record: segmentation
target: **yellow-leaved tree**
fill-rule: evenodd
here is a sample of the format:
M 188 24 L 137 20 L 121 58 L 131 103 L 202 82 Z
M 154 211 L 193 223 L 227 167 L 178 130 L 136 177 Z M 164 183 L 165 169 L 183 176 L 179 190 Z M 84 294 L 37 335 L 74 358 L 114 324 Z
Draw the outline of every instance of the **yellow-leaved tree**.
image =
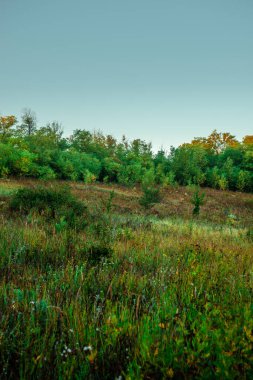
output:
M 15 116 L 13 115 L 9 115 L 11 116 L 0 116 L 0 141 L 4 142 L 8 138 L 12 136 L 12 128 L 17 122 L 17 120 Z

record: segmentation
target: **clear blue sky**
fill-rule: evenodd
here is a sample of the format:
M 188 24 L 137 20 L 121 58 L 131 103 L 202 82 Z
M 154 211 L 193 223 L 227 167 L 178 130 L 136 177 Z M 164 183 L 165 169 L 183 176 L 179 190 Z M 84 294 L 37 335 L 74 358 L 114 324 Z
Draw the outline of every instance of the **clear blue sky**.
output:
M 65 134 L 70 134 L 74 129 L 81 128 L 92 130 L 97 129 L 120 138 L 124 133 L 129 139 L 138 138 L 152 141 L 155 149 L 162 146 L 166 149 L 171 145 L 177 145 L 196 136 L 206 136 L 215 128 L 221 131 L 228 131 L 240 138 L 247 134 L 253 134 L 253 0 L 35 0 L 0 0 L 0 113 L 20 115 L 23 108 L 28 107 L 35 111 L 40 125 L 56 120 L 63 124 Z

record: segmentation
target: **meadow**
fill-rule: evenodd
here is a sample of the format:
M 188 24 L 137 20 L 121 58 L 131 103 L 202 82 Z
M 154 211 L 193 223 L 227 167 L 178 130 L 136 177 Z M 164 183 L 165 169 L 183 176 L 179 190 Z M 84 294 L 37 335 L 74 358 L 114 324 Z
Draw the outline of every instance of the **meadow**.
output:
M 253 372 L 253 194 L 203 188 L 206 198 L 198 216 L 192 216 L 192 186 L 165 186 L 161 192 L 161 201 L 146 209 L 139 204 L 142 189 L 106 184 L 84 184 L 70 181 L 68 192 L 78 203 L 73 215 L 72 209 L 51 213 L 51 209 L 31 209 L 11 207 L 11 201 L 19 188 L 32 189 L 42 185 L 48 189 L 64 189 L 64 181 L 42 183 L 35 180 L 0 180 L 0 379 L 7 379 L 186 379 L 252 379 Z

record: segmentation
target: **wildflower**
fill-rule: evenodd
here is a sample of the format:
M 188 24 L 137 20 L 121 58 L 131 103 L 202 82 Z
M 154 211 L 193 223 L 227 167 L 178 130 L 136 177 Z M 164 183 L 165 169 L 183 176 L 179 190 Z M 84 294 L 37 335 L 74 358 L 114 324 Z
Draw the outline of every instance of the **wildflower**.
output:
M 92 351 L 92 346 L 88 345 L 90 346 L 86 346 L 82 349 L 85 351 Z

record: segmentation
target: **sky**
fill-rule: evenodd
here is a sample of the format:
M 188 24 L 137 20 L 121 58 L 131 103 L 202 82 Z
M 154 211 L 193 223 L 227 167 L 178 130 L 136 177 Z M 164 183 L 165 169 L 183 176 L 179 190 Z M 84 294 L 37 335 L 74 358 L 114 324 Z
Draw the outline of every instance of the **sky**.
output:
M 99 130 L 120 139 L 124 133 L 128 139 L 140 138 L 152 143 L 154 150 L 161 148 L 167 150 L 171 145 L 175 146 L 199 136 L 207 136 L 214 130 L 233 133 L 239 139 L 248 134 L 253 134 L 253 0 L 42 0 L 0 0 L 0 114 L 5 115 L 15 114 L 19 119 L 23 108 L 30 108 L 36 113 L 39 126 L 54 121 L 61 123 L 66 135 L 70 135 L 74 129 Z

